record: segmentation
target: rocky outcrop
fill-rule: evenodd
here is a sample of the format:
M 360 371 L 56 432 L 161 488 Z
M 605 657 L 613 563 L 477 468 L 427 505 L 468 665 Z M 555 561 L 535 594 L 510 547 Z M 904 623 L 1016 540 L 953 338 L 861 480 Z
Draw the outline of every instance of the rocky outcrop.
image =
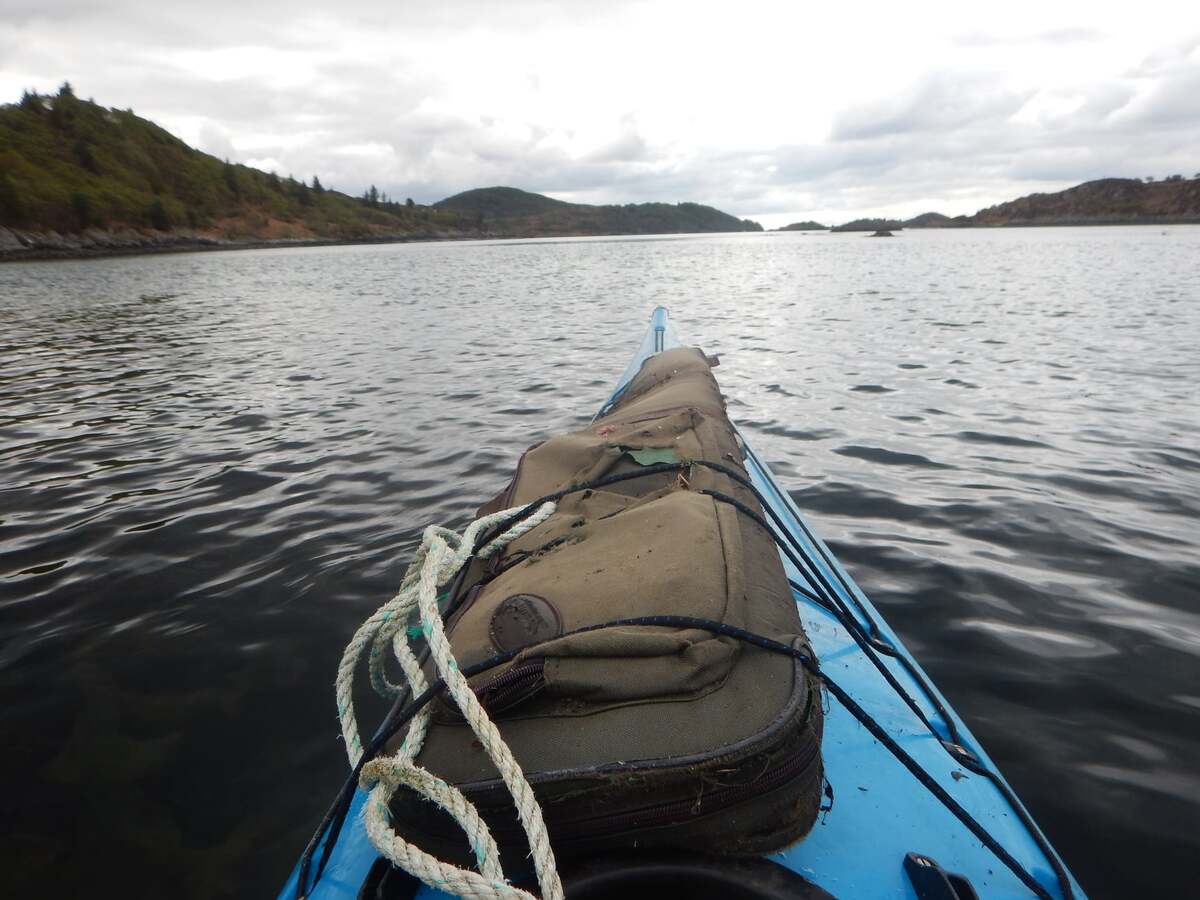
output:
M 0 227 L 0 260 L 62 258 L 129 253 L 140 253 L 203 249 L 215 249 L 227 246 L 237 246 L 234 242 L 224 241 L 199 232 L 183 231 L 162 232 L 137 230 L 129 228 L 114 230 L 90 228 L 78 233 L 63 234 L 52 230 L 44 231 L 22 230 Z
M 27 246 L 17 234 L 5 228 L 0 227 L 0 257 L 12 253 L 18 253 L 26 249 Z
M 262 239 L 258 238 L 228 239 L 197 231 L 155 232 L 128 228 L 116 230 L 91 229 L 75 234 L 50 231 L 31 231 L 0 227 L 0 262 L 25 260 L 80 258 L 140 254 L 217 250 L 262 249 L 360 244 L 463 240 L 496 236 L 481 232 L 463 232 L 447 230 L 431 230 L 417 234 L 377 234 L 343 239 L 333 238 Z

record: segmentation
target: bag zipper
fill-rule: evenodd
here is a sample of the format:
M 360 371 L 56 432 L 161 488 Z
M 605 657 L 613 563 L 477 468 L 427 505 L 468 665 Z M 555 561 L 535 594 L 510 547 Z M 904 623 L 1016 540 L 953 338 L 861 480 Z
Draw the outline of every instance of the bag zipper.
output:
M 546 659 L 539 657 L 518 663 L 497 676 L 472 689 L 482 705 L 490 715 L 496 716 L 534 696 L 545 686 L 544 668 Z M 460 723 L 464 720 L 461 711 L 450 703 L 443 702 L 440 719 L 448 723 Z
M 483 685 L 475 692 L 481 703 L 490 713 L 499 713 L 538 692 L 545 685 L 544 668 L 546 659 L 539 657 L 519 663 Z
M 668 802 L 595 819 L 580 819 L 555 822 L 551 816 L 546 817 L 549 830 L 559 839 L 589 839 L 618 833 L 686 822 L 689 819 L 711 814 L 785 787 L 809 769 L 819 752 L 819 742 L 813 739 L 804 750 L 791 756 L 750 783 L 719 788 L 702 794 L 694 799 L 685 799 Z
M 547 825 L 557 841 L 590 840 L 624 832 L 684 823 L 693 818 L 712 814 L 785 787 L 808 771 L 819 756 L 820 740 L 815 737 L 801 749 L 759 775 L 750 783 L 729 786 L 701 793 L 698 797 L 665 802 L 606 816 L 587 818 L 556 818 L 550 808 L 544 810 Z M 514 695 L 532 670 L 532 663 L 544 664 L 544 660 L 538 659 L 517 666 L 495 679 L 498 688 L 503 681 L 503 695 L 506 699 Z M 814 696 L 811 691 L 801 718 L 807 727 L 811 716 Z M 509 827 L 493 827 L 497 836 L 509 837 Z M 537 665 L 537 678 L 544 684 L 542 665 Z

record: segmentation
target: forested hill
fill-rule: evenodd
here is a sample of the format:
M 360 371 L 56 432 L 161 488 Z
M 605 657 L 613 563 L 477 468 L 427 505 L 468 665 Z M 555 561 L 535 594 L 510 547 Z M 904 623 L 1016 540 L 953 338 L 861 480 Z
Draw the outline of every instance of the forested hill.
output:
M 530 234 L 553 235 L 649 234 L 714 232 L 763 231 L 762 226 L 755 222 L 740 219 L 711 207 L 693 203 L 647 203 L 620 205 L 591 205 L 570 203 L 509 187 L 491 187 L 466 191 L 435 203 L 434 209 L 458 213 L 487 232 L 516 236 Z
M 40 232 L 78 233 L 88 230 L 151 229 L 158 232 L 186 230 L 218 240 L 311 239 L 353 239 L 404 235 L 453 236 L 470 229 L 454 213 L 390 201 L 376 192 L 360 199 L 323 188 L 318 178 L 302 181 L 223 161 L 192 148 L 163 129 L 128 110 L 109 109 L 76 97 L 68 84 L 53 96 L 26 93 L 19 104 L 0 106 L 0 225 Z
M 1200 222 L 1200 172 L 1190 179 L 1178 174 L 1160 180 L 1129 178 L 1108 178 L 1086 182 L 1058 192 L 1032 194 L 983 209 L 970 216 L 962 215 L 952 218 L 936 212 L 926 213 L 902 222 L 904 228 L 1008 227 L 1060 225 L 1162 224 Z M 833 230 L 853 230 L 853 222 Z
M 987 226 L 1000 225 L 1098 224 L 1191 222 L 1200 221 L 1200 173 L 1194 179 L 1174 175 L 1160 181 L 1144 181 L 1134 178 L 1109 178 L 1083 183 L 1060 192 L 1034 194 L 984 209 L 966 219 L 966 224 Z
M 429 206 L 387 197 L 373 187 L 358 198 L 324 187 L 316 176 L 297 179 L 221 160 L 192 148 L 160 127 L 128 110 L 109 109 L 78 97 L 66 83 L 54 96 L 26 92 L 18 104 L 0 105 L 0 259 L 45 255 L 66 255 L 267 243 L 650 233 L 664 232 L 761 230 L 760 226 L 694 203 L 594 207 L 567 203 L 512 188 L 491 188 L 467 192 Z

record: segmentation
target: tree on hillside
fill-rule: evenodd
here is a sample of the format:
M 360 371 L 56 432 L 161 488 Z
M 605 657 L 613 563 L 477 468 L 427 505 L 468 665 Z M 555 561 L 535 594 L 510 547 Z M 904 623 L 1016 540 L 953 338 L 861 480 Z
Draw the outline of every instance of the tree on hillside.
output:
M 15 185 L 7 173 L 0 171 L 0 224 L 14 226 L 24 224 L 25 214 L 24 205 Z
M 414 200 L 410 197 L 405 199 L 405 206 L 410 209 L 414 207 Z
M 235 198 L 240 198 L 241 193 L 236 171 L 233 165 L 226 158 L 223 168 L 223 175 L 226 186 Z
M 313 191 L 319 194 L 324 192 L 324 189 L 318 177 L 314 174 L 312 182 L 312 187 Z
M 60 87 L 58 93 L 58 97 L 74 98 L 75 96 L 73 89 L 69 81 L 64 81 Z
M 367 198 L 370 205 L 375 206 L 378 204 L 379 197 L 379 193 L 377 189 L 374 185 L 371 185 L 367 193 Z
M 92 204 L 88 195 L 79 191 L 71 193 L 70 202 L 76 226 L 80 231 L 87 228 L 92 224 Z
M 78 138 L 73 145 L 73 151 L 81 166 L 88 171 L 94 174 L 99 174 L 100 170 L 99 166 L 87 142 L 82 138 Z
M 153 228 L 162 231 L 168 230 L 171 226 L 170 220 L 164 205 L 161 199 L 156 198 L 150 205 L 147 210 L 146 219 Z
M 44 109 L 40 96 L 36 92 L 32 92 L 27 89 L 23 91 L 20 103 L 21 108 L 31 111 L 40 112 Z

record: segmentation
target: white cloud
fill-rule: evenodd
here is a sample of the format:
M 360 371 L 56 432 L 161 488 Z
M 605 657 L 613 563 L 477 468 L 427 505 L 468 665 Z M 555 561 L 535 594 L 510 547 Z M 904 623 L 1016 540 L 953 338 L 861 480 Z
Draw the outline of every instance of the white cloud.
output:
M 230 136 L 219 124 L 204 119 L 198 126 L 198 134 L 194 145 L 205 152 L 222 159 L 235 159 L 240 158 L 238 152 Z

